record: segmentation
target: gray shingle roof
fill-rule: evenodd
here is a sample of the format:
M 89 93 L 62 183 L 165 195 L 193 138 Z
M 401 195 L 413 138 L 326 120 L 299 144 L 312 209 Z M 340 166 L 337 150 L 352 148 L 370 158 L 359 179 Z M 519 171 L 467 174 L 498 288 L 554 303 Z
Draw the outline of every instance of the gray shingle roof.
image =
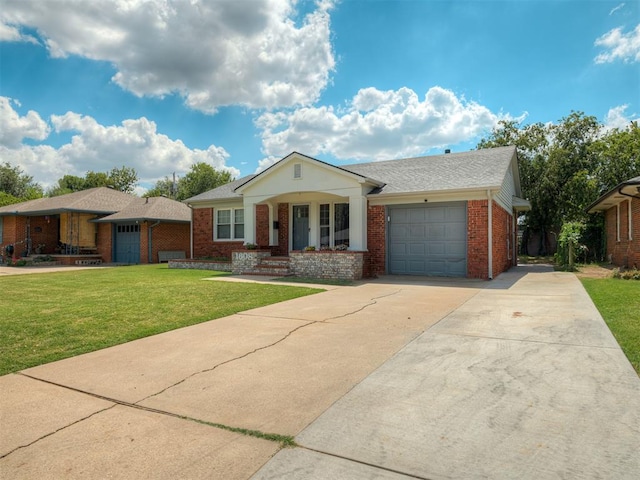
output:
M 95 221 L 102 222 L 135 221 L 151 221 L 182 222 L 187 223 L 191 221 L 191 209 L 183 203 L 163 197 L 152 197 L 148 198 L 135 198 L 120 212 L 113 214 Z
M 474 189 L 500 188 L 517 148 L 513 146 L 509 146 L 455 153 L 339 166 L 338 168 L 381 183 L 385 185 L 372 191 L 371 194 L 395 194 L 429 192 L 439 192 Z M 233 190 L 256 176 L 250 175 L 186 200 L 187 203 L 197 203 L 202 201 L 232 199 L 242 197 Z
M 236 198 L 240 199 L 242 196 L 234 192 L 235 188 L 236 188 L 250 180 L 257 175 L 251 174 L 216 188 L 184 200 L 185 203 L 194 203 L 212 200 L 231 199 Z
M 82 212 L 108 214 L 120 211 L 134 199 L 138 197 L 105 187 L 98 187 L 90 189 L 59 196 L 42 198 L 16 204 L 0 207 L 0 216 L 15 214 L 27 216 L 32 215 L 52 215 L 64 212 Z
M 385 182 L 386 185 L 372 193 L 389 194 L 445 191 L 464 189 L 481 189 L 501 186 L 512 158 L 515 153 L 515 147 L 509 146 L 489 149 L 484 149 L 465 152 L 368 163 L 343 166 L 343 169 Z

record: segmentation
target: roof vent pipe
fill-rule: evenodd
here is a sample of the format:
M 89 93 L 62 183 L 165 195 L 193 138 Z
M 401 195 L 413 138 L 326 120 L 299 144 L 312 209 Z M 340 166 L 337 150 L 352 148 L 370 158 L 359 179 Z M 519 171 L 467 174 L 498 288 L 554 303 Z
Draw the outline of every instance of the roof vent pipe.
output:
M 444 153 L 446 154 L 450 154 L 451 153 L 451 149 L 445 149 Z

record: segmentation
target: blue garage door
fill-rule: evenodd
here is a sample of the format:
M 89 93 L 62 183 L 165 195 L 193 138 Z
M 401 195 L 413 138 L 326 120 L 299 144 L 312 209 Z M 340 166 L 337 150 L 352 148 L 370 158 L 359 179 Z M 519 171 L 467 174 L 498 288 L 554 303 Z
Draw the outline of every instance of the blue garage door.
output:
M 140 230 L 138 224 L 118 224 L 116 227 L 115 250 L 115 262 L 119 263 L 136 264 L 140 263 Z
M 425 205 L 389 206 L 389 236 L 388 263 L 390 274 L 446 276 L 466 276 L 467 258 L 467 247 L 466 236 L 467 226 L 466 201 Z

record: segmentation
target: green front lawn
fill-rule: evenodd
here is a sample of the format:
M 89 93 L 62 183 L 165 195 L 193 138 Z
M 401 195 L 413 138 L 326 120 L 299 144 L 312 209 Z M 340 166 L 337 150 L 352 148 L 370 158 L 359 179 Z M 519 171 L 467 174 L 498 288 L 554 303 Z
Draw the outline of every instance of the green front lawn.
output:
M 168 269 L 166 265 L 136 266 L 11 276 L 3 277 L 0 283 L 0 375 L 130 341 L 136 339 L 222 317 L 246 310 L 320 292 L 316 289 L 277 285 L 206 281 L 202 279 L 224 274 L 212 271 Z
M 581 278 L 581 281 L 627 357 L 639 375 L 640 373 L 640 281 L 609 278 L 602 279 L 588 278 Z

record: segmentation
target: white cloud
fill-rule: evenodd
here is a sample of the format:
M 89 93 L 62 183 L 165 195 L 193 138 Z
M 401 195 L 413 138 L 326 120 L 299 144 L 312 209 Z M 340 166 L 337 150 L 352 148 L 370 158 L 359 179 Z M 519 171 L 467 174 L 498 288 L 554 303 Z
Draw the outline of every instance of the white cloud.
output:
M 27 42 L 31 43 L 38 44 L 38 41 L 32 36 L 21 33 L 19 28 L 13 25 L 7 24 L 0 21 L 0 41 L 15 42 Z
M 607 50 L 596 56 L 595 63 L 610 63 L 616 60 L 621 60 L 626 63 L 640 62 L 640 23 L 635 28 L 635 29 L 628 33 L 623 33 L 622 27 L 615 28 L 595 40 L 595 45 L 603 47 Z
M 627 115 L 626 112 L 628 105 L 625 104 L 609 109 L 605 117 L 604 126 L 605 130 L 619 129 L 623 129 L 629 126 L 630 122 L 637 119 L 637 115 Z
M 37 140 L 43 140 L 49 135 L 49 127 L 46 122 L 42 120 L 38 113 L 31 110 L 24 116 L 20 116 L 11 105 L 12 99 L 5 97 L 0 97 L 0 145 L 14 148 L 20 145 L 23 139 L 27 138 Z M 20 106 L 19 102 L 14 100 L 13 102 L 16 106 Z
M 57 148 L 47 145 L 30 146 L 19 143 L 24 138 L 46 139 L 50 130 L 35 129 L 38 135 L 33 134 L 25 135 L 24 131 L 33 131 L 23 126 L 28 118 L 36 125 L 45 124 L 35 111 L 22 118 L 14 111 L 6 97 L 0 97 L 2 127 L 0 133 L 9 139 L 0 143 L 0 158 L 22 168 L 37 181 L 47 187 L 66 174 L 82 176 L 88 171 L 104 172 L 116 167 L 126 166 L 136 169 L 141 182 L 151 183 L 173 172 L 183 176 L 196 162 L 206 162 L 215 168 L 228 171 L 237 177 L 241 173 L 236 169 L 225 165 L 228 154 L 224 148 L 211 145 L 205 150 L 188 148 L 181 140 L 174 140 L 158 132 L 154 122 L 144 118 L 124 120 L 121 125 L 103 126 L 92 117 L 70 112 L 60 116 L 52 115 L 50 121 L 56 132 L 74 132 L 70 142 Z M 8 137 L 5 132 L 13 132 Z
M 112 81 L 139 96 L 148 95 L 160 96 L 177 93 L 183 96 L 187 105 L 198 110 L 212 112 L 219 106 L 239 104 L 257 108 L 287 107 L 314 103 L 325 87 L 335 64 L 330 38 L 330 17 L 331 1 L 318 2 L 314 11 L 305 16 L 300 25 L 296 25 L 295 0 L 218 0 L 214 2 L 203 0 L 105 0 L 98 2 L 82 0 L 5 0 L 0 14 L 0 22 L 15 41 L 19 25 L 36 29 L 53 57 L 77 55 L 91 59 L 111 62 L 117 70 Z
M 611 9 L 610 13 L 609 11 L 609 16 L 613 15 L 616 12 L 624 8 L 625 4 L 626 3 L 622 3 Z
M 263 153 L 268 157 L 261 161 L 258 170 L 262 170 L 293 150 L 310 155 L 330 154 L 340 159 L 377 160 L 389 159 L 419 155 L 433 148 L 446 146 L 472 140 L 495 126 L 498 120 L 511 117 L 493 113 L 486 107 L 458 96 L 452 91 L 437 86 L 429 89 L 422 100 L 412 89 L 404 87 L 397 90 L 383 91 L 373 88 L 362 89 L 354 97 L 345 111 L 336 112 L 332 107 L 310 107 L 298 109 L 289 113 L 279 112 L 262 114 L 256 121 L 256 125 L 262 129 Z

